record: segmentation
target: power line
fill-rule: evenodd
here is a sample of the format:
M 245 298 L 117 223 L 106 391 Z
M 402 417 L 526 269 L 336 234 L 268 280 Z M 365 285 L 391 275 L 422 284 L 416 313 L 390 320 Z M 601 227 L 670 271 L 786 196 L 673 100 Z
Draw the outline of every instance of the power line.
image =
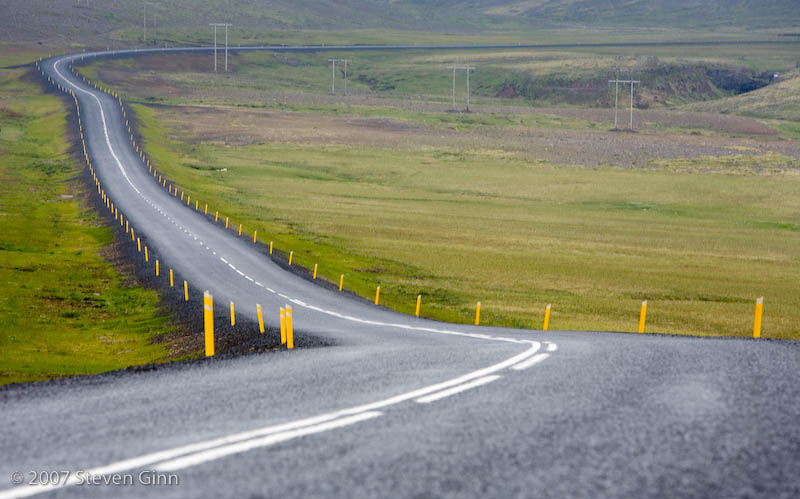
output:
M 617 78 L 613 80 L 609 80 L 609 83 L 613 83 L 616 85 L 615 106 L 615 115 L 614 128 L 618 129 L 617 122 L 618 102 L 619 98 L 619 84 L 630 84 L 631 91 L 630 94 L 630 130 L 633 131 L 633 108 L 634 90 L 634 86 L 642 82 L 635 80 L 621 80 Z
M 225 26 L 225 72 L 229 71 L 228 70 L 228 27 L 233 25 L 229 23 L 210 23 L 209 25 L 214 27 L 214 71 L 217 72 L 217 27 Z
M 456 93 L 455 89 L 456 85 L 456 70 L 464 70 L 466 73 L 466 111 L 469 112 L 470 92 L 470 86 L 469 77 L 470 73 L 476 70 L 476 68 L 471 66 L 461 66 L 454 63 L 446 68 L 453 70 L 453 79 L 452 102 L 452 109 L 456 111 Z
M 344 67 L 344 95 L 347 95 L 347 64 L 352 61 L 348 59 L 328 59 L 328 62 L 332 64 L 331 83 L 331 94 L 335 96 L 335 67 L 337 62 L 343 63 Z

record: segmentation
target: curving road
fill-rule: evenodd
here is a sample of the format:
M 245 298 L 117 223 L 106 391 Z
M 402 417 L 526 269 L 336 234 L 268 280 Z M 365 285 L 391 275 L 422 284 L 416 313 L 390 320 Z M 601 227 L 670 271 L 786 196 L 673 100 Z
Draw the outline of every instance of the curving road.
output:
M 790 342 L 577 332 L 542 332 L 445 324 L 396 313 L 318 286 L 279 267 L 246 241 L 210 222 L 157 184 L 134 150 L 117 100 L 87 85 L 69 71 L 69 63 L 84 57 L 129 55 L 140 51 L 60 56 L 40 63 L 45 75 L 74 92 L 79 104 L 87 150 L 105 192 L 146 241 L 153 258 L 175 269 L 198 289 L 210 289 L 217 303 L 236 302 L 237 313 L 255 321 L 256 304 L 262 304 L 267 324 L 276 327 L 278 307 L 292 303 L 296 334 L 323 338 L 329 346 L 173 365 L 147 372 L 120 373 L 12 387 L 0 391 L 0 499 L 43 494 L 61 497 L 445 497 L 797 497 L 800 493 L 800 347 Z M 29 485 L 33 472 L 64 471 L 38 480 L 57 485 Z M 242 50 L 315 50 L 311 47 L 248 48 Z M 362 50 L 366 47 L 324 47 L 328 50 Z M 23 484 L 11 484 L 20 472 Z M 156 478 L 170 483 L 147 484 Z

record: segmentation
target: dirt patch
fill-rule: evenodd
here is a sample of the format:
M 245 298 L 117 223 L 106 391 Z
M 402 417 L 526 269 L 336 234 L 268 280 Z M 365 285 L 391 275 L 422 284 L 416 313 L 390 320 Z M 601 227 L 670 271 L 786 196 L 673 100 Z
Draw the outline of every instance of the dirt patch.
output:
M 667 134 L 647 127 L 635 134 L 622 134 L 604 130 L 531 128 L 520 126 L 495 127 L 488 126 L 462 131 L 440 126 L 383 118 L 367 118 L 309 113 L 223 107 L 178 107 L 158 106 L 156 116 L 170 128 L 175 139 L 187 143 L 209 142 L 237 146 L 265 143 L 280 143 L 382 148 L 396 150 L 418 150 L 428 148 L 471 150 L 498 150 L 516 154 L 526 160 L 592 167 L 605 165 L 627 167 L 646 167 L 652 160 L 712 156 L 761 155 L 771 151 L 795 158 L 800 158 L 800 144 L 791 141 L 773 140 L 765 141 L 755 137 L 731 137 L 719 135 Z M 549 113 L 585 119 L 607 117 L 608 110 L 553 110 Z M 646 117 L 679 120 L 695 117 L 697 124 L 712 124 L 707 115 L 696 117 L 694 113 L 681 113 L 673 117 L 668 113 L 648 112 Z
M 213 53 L 196 54 L 188 53 L 182 53 L 177 56 L 173 54 L 152 54 L 137 56 L 136 60 L 138 67 L 145 67 L 149 70 L 163 72 L 204 72 L 213 71 L 214 67 L 214 58 Z M 228 62 L 228 68 L 229 72 L 235 71 L 237 67 L 236 57 L 233 57 L 229 51 Z M 218 69 L 224 69 L 224 47 L 218 51 Z
M 644 110 L 634 109 L 634 128 L 656 130 L 666 127 L 707 130 L 719 134 L 765 136 L 777 136 L 779 132 L 765 125 L 756 119 L 731 115 L 723 115 L 711 113 L 687 112 L 664 110 Z M 583 119 L 595 123 L 613 123 L 614 115 L 614 109 L 539 108 L 533 111 L 540 113 L 566 117 Z M 627 126 L 629 122 L 629 108 L 619 108 L 619 121 L 622 126 Z

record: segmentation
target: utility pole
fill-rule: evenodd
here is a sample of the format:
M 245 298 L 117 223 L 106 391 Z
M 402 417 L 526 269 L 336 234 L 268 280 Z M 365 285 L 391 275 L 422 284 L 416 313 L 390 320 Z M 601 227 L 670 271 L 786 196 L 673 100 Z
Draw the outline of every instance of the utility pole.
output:
M 154 43 L 154 47 L 157 43 L 156 30 L 156 20 L 155 9 L 151 9 L 151 24 L 152 28 L 151 31 L 152 35 L 151 35 Z M 151 2 L 151 6 L 154 5 Z
M 210 23 L 209 25 L 214 27 L 214 71 L 217 72 L 217 27 L 225 26 L 225 72 L 229 71 L 227 67 L 228 57 L 228 27 L 233 25 L 228 23 Z
M 335 95 L 335 65 L 337 61 L 337 59 L 328 59 L 328 62 L 332 63 L 332 67 L 331 88 L 331 95 Z
M 617 129 L 617 115 L 619 87 L 619 83 L 626 84 L 630 84 L 630 124 L 629 126 L 631 131 L 633 131 L 633 114 L 634 92 L 634 86 L 642 82 L 635 80 L 622 80 L 618 79 L 613 80 L 609 80 L 609 83 L 614 83 L 616 86 L 615 109 L 615 129 Z
M 332 64 L 331 95 L 335 95 L 335 66 L 338 61 L 344 64 L 344 94 L 347 95 L 347 64 L 352 61 L 348 59 L 328 59 L 328 62 Z
M 466 73 L 466 111 L 469 112 L 470 94 L 470 89 L 469 74 L 477 69 L 471 66 L 460 66 L 454 63 L 450 66 L 446 67 L 453 70 L 453 79 L 452 102 L 453 109 L 455 112 L 456 108 L 455 90 L 456 82 L 456 70 L 464 70 Z
M 148 17 L 146 16 L 148 3 L 150 6 L 158 5 L 151 2 L 144 1 L 143 4 L 144 8 L 143 17 L 143 40 L 146 44 L 147 26 L 146 22 Z M 151 14 L 152 21 L 153 29 L 152 28 L 154 42 L 155 40 L 155 13 Z
M 456 73 L 457 67 L 454 62 L 452 66 L 453 71 L 452 86 L 452 110 L 455 111 L 456 109 L 456 96 L 455 92 L 456 80 Z
M 619 75 L 617 75 L 615 82 L 615 106 L 614 125 L 614 129 L 618 129 L 618 111 L 619 89 Z
M 347 65 L 349 61 L 350 60 L 345 59 L 343 60 L 344 64 L 344 94 L 346 97 L 347 93 Z
M 470 73 L 475 70 L 474 69 L 473 67 L 467 67 L 465 68 L 466 72 L 466 91 L 467 89 L 466 98 L 466 111 L 468 112 L 470 111 L 469 107 L 470 99 Z

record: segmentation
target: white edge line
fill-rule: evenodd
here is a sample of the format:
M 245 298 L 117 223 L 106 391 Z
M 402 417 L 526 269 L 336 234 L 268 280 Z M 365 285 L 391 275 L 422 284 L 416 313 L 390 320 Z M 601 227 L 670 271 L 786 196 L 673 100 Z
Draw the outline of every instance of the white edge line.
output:
M 433 401 L 467 389 L 494 381 L 501 376 L 490 374 L 509 367 L 517 370 L 526 368 L 547 358 L 548 354 L 533 355 L 541 348 L 540 342 L 497 337 L 420 327 L 391 324 L 373 323 L 388 326 L 393 326 L 408 329 L 518 343 L 527 343 L 531 345 L 526 351 L 499 363 L 450 380 L 376 402 L 297 421 L 250 431 L 153 453 L 95 468 L 87 472 L 94 474 L 108 474 L 144 466 L 165 460 L 179 461 L 173 457 L 200 452 L 220 446 L 229 446 L 233 443 L 253 439 L 264 441 L 266 435 L 282 431 L 293 435 L 301 430 L 292 429 L 317 424 L 334 424 L 323 422 L 344 417 L 348 420 L 362 416 L 367 419 L 381 415 L 376 409 L 399 403 L 414 398 L 421 403 L 425 400 Z M 69 481 L 58 486 L 33 487 L 22 489 L 9 489 L 0 493 L 0 499 L 23 497 L 74 484 Z M 93 97 L 99 104 L 107 144 L 119 167 L 129 184 L 142 196 L 131 182 L 111 147 L 106 126 L 102 105 L 93 92 L 81 89 L 65 79 L 57 69 L 58 61 L 54 65 L 55 71 L 69 84 L 78 90 Z M 321 310 L 331 315 L 343 317 L 339 314 Z M 302 304 L 309 308 L 317 308 Z

